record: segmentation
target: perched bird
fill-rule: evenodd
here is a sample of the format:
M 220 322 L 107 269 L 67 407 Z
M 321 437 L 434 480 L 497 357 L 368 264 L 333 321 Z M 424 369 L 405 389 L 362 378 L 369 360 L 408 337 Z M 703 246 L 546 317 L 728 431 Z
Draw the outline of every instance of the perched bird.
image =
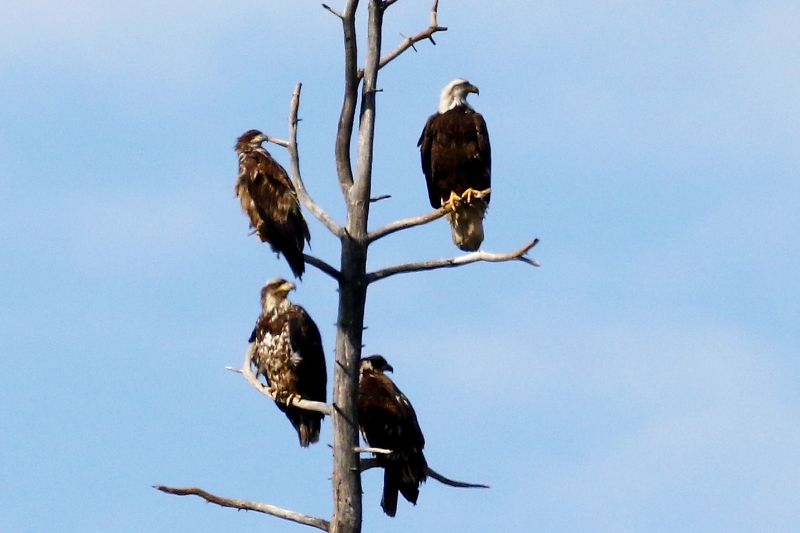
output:
M 430 203 L 433 208 L 446 206 L 452 209 L 447 215 L 451 228 L 453 242 L 463 251 L 476 251 L 484 239 L 483 220 L 490 198 L 489 193 L 482 197 L 479 193 L 491 187 L 491 151 L 489 137 L 485 121 L 467 102 L 467 94 L 472 93 L 479 94 L 478 88 L 463 79 L 455 79 L 445 86 L 441 92 L 438 111 L 428 119 L 418 142 L 420 150 L 422 169 L 426 179 Z
M 376 454 L 377 463 L 384 469 L 384 483 L 381 507 L 387 515 L 395 517 L 399 490 L 407 501 L 416 504 L 420 485 L 427 478 L 427 463 L 422 451 L 425 443 L 414 409 L 406 397 L 383 372 L 394 370 L 381 355 L 374 355 L 362 359 L 360 363 L 358 417 L 360 430 L 369 446 L 392 450 L 391 454 Z
M 257 374 L 264 376 L 268 385 L 276 395 L 276 403 L 279 409 L 284 412 L 297 431 L 301 446 L 305 447 L 319 440 L 322 413 L 301 409 L 287 404 L 295 397 L 303 399 L 322 402 L 326 401 L 327 372 L 320 334 L 316 325 L 305 310 L 288 300 L 287 293 L 296 288 L 294 284 L 283 279 L 277 278 L 271 280 L 262 288 L 261 295 L 262 310 L 249 340 L 252 353 L 252 363 L 256 368 Z
M 262 242 L 268 242 L 274 252 L 284 255 L 293 273 L 297 278 L 301 278 L 305 267 L 303 253 L 305 241 L 310 242 L 310 233 L 306 222 L 302 214 L 295 189 L 284 168 L 274 160 L 267 150 L 260 145 L 268 138 L 258 130 L 249 130 L 239 137 L 235 146 L 239 161 L 239 170 L 234 188 L 240 200 L 243 212 L 249 216 L 250 224 Z

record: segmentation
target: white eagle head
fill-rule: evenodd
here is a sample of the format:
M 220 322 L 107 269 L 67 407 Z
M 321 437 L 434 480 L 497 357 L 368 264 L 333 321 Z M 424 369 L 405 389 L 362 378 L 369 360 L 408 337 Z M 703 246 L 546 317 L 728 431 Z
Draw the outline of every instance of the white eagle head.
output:
M 465 79 L 457 78 L 446 85 L 441 91 L 438 112 L 442 114 L 458 106 L 464 106 L 472 109 L 466 99 L 469 93 L 479 94 L 479 89 Z

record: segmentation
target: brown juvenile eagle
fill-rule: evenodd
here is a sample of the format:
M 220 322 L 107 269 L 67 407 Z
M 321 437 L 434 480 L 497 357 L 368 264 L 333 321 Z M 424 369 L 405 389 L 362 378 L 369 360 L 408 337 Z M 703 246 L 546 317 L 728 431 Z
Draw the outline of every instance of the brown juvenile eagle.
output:
M 442 89 L 437 113 L 428 118 L 418 143 L 420 149 L 422 169 L 426 179 L 430 203 L 433 208 L 447 206 L 453 209 L 447 215 L 451 228 L 453 242 L 463 251 L 476 251 L 484 239 L 483 220 L 491 195 L 481 197 L 479 193 L 491 187 L 491 151 L 489 137 L 485 121 L 467 102 L 467 94 L 472 93 L 479 94 L 478 88 L 463 79 L 455 79 Z
M 377 463 L 384 468 L 384 484 L 381 506 L 387 515 L 395 517 L 399 490 L 407 501 L 416 504 L 420 485 L 427 478 L 427 463 L 422 451 L 425 443 L 414 409 L 406 397 L 383 372 L 394 370 L 381 355 L 374 355 L 362 359 L 360 363 L 358 420 L 361 432 L 369 446 L 392 450 L 391 454 L 376 454 Z
M 239 161 L 239 170 L 234 188 L 241 202 L 242 210 L 249 216 L 250 224 L 262 242 L 269 242 L 273 251 L 284 255 L 294 275 L 301 279 L 305 266 L 303 254 L 305 241 L 310 242 L 310 236 L 307 224 L 302 214 L 295 189 L 284 168 L 274 160 L 267 150 L 260 145 L 268 138 L 258 130 L 249 130 L 239 137 L 235 147 Z
M 301 409 L 287 404 L 293 397 L 325 403 L 327 377 L 325 359 L 319 329 L 304 309 L 288 301 L 287 294 L 295 288 L 294 284 L 283 279 L 271 279 L 261 290 L 262 310 L 249 341 L 252 352 L 252 362 L 259 374 L 264 376 L 269 386 L 276 395 L 276 403 L 279 409 L 285 413 L 297 431 L 301 446 L 305 447 L 319 440 L 322 413 Z

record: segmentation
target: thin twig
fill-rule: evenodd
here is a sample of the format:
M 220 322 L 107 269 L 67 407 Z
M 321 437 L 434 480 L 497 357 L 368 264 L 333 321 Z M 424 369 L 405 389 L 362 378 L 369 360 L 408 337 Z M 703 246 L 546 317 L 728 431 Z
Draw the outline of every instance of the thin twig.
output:
M 299 197 L 305 207 L 336 236 L 340 238 L 344 236 L 344 232 L 341 226 L 336 222 L 311 198 L 306 189 L 303 182 L 300 171 L 297 141 L 297 133 L 298 115 L 300 95 L 302 84 L 298 82 L 293 93 L 290 106 L 289 129 L 289 139 L 287 147 L 289 151 L 292 173 L 292 181 L 297 191 Z
M 390 223 L 368 234 L 367 240 L 371 243 L 394 232 L 426 224 L 442 217 L 446 215 L 451 208 L 441 207 L 427 214 L 408 218 Z M 481 198 L 487 196 L 491 191 L 490 187 L 478 193 L 475 198 Z
M 440 474 L 429 467 L 426 468 L 427 476 L 446 485 L 458 488 L 490 488 L 490 485 L 463 482 L 450 479 Z M 361 472 L 380 466 L 376 458 L 364 458 L 360 460 L 360 468 Z
M 225 367 L 229 370 L 242 374 L 253 387 L 263 394 L 278 402 L 274 393 L 271 388 L 262 383 L 252 371 L 251 364 L 254 352 L 254 345 L 252 342 L 246 351 L 242 369 L 237 369 L 230 367 Z M 294 406 L 306 410 L 318 412 L 328 415 L 332 415 L 332 409 L 331 405 L 321 402 L 302 399 L 296 396 L 292 396 L 289 403 Z
M 438 0 L 434 0 L 430 16 L 430 23 L 428 28 L 410 37 L 406 37 L 393 51 L 387 54 L 380 59 L 378 68 L 382 68 L 390 62 L 395 59 L 418 42 L 428 39 L 435 44 L 431 36 L 438 32 L 447 31 L 447 28 L 438 25 Z M 397 0 L 386 0 L 382 6 L 384 10 Z M 363 77 L 363 70 L 359 70 L 358 75 L 359 78 Z
M 534 239 L 520 249 L 516 251 L 504 254 L 496 254 L 483 251 L 477 251 L 459 257 L 404 264 L 398 265 L 367 274 L 367 282 L 370 283 L 396 274 L 437 269 L 444 268 L 455 267 L 475 262 L 483 261 L 490 262 L 503 262 L 517 260 L 533 266 L 541 266 L 537 261 L 524 256 L 531 248 L 537 244 L 538 239 Z
M 330 12 L 339 18 L 342 19 L 344 18 L 342 14 L 330 6 L 326 4 L 322 3 L 322 7 Z
M 181 496 L 190 495 L 198 496 L 204 499 L 208 502 L 224 507 L 234 508 L 239 510 L 254 511 L 275 516 L 282 519 L 309 526 L 328 532 L 330 528 L 330 523 L 323 519 L 306 515 L 271 505 L 262 503 L 243 500 L 225 498 L 213 495 L 201 489 L 193 487 L 183 488 L 178 488 L 156 485 L 153 488 L 165 493 Z
M 321 271 L 327 274 L 337 281 L 339 281 L 341 277 L 340 272 L 335 268 L 324 261 L 308 254 L 304 254 L 304 260 L 306 264 L 309 264 L 315 267 Z
M 490 488 L 490 486 L 485 484 L 478 484 L 463 482 L 452 480 L 438 473 L 429 467 L 427 469 L 427 475 L 443 484 L 454 487 L 461 488 Z
M 387 194 L 383 194 L 385 195 L 380 195 L 375 197 L 371 197 L 370 199 L 370 203 L 375 203 L 382 200 L 391 198 L 391 195 Z
M 382 448 L 368 447 L 357 447 L 353 449 L 357 453 L 371 453 L 376 454 L 389 455 L 393 453 L 393 451 L 389 449 Z
M 288 141 L 275 137 L 270 136 L 266 136 L 267 138 L 266 137 L 267 142 L 269 142 L 285 148 L 288 148 L 289 144 Z

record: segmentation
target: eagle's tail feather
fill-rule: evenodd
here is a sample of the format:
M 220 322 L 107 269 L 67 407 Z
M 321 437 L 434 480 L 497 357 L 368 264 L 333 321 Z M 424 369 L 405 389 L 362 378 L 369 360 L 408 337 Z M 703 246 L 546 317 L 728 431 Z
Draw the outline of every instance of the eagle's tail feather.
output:
M 412 504 L 416 505 L 419 493 L 419 488 L 418 484 L 414 483 L 409 484 L 403 483 L 398 487 L 404 498 Z
M 290 248 L 285 250 L 281 250 L 287 261 L 295 277 L 301 279 L 305 269 L 305 264 L 302 249 Z
M 307 447 L 311 444 L 319 441 L 320 432 L 323 413 L 314 412 L 301 409 L 295 407 L 287 406 L 285 412 L 297 432 L 301 447 Z
M 274 251 L 283 255 L 286 259 L 295 277 L 301 279 L 305 269 L 305 263 L 303 253 L 305 242 L 310 242 L 310 235 L 306 222 L 298 208 L 297 212 L 290 212 L 289 216 L 284 223 L 271 223 L 269 219 L 265 219 L 258 229 L 258 234 L 262 241 L 269 242 Z
M 396 514 L 398 498 L 399 484 L 398 473 L 392 468 L 384 468 L 384 482 L 383 493 L 381 501 L 381 507 L 388 516 L 394 517 Z
M 416 505 L 417 500 L 419 493 L 419 485 L 427 479 L 427 463 L 425 458 L 421 451 L 413 453 L 409 453 L 401 463 L 398 479 L 399 490 L 407 501 Z
M 447 214 L 447 218 L 451 225 L 451 229 L 452 239 L 458 248 L 464 251 L 474 251 L 478 250 L 484 238 L 483 221 L 487 205 L 483 199 L 477 198 L 470 203 L 462 203 L 457 205 L 455 209 Z

